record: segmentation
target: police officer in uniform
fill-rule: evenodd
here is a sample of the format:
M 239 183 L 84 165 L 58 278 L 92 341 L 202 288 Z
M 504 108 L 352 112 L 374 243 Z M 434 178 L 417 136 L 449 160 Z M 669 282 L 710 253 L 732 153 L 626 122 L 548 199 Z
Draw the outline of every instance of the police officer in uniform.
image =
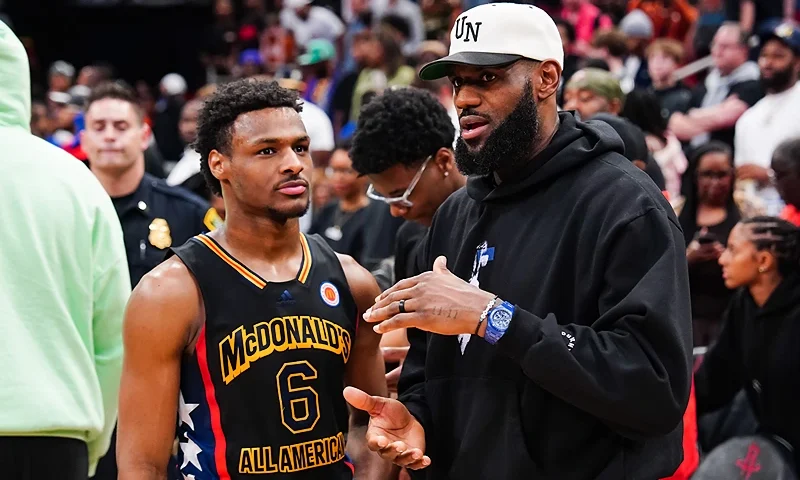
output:
M 168 186 L 166 182 L 145 172 L 144 155 L 151 134 L 132 91 L 121 83 L 109 83 L 98 86 L 88 99 L 86 110 L 86 127 L 81 136 L 82 147 L 88 157 L 90 168 L 112 198 L 122 225 L 132 285 L 136 285 L 143 276 L 162 261 L 170 246 L 180 245 L 195 235 L 213 230 L 217 215 L 205 200 L 182 188 Z
M 144 152 L 150 141 L 151 132 L 136 101 L 133 91 L 121 83 L 106 83 L 95 88 L 87 101 L 85 130 L 81 132 L 81 146 L 87 155 L 90 168 L 111 197 L 122 226 L 132 286 L 136 285 L 143 276 L 162 261 L 170 247 L 181 245 L 195 235 L 213 230 L 216 213 L 205 200 L 182 188 L 168 186 L 166 182 L 145 172 Z M 115 434 L 106 456 L 101 459 L 94 479 L 99 480 L 116 479 Z

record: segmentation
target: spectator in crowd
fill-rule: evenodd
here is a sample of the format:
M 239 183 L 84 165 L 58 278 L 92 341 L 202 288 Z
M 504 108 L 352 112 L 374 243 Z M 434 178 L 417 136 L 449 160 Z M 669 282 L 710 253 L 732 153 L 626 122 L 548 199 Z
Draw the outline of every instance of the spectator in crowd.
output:
M 800 69 L 800 29 L 788 23 L 781 23 L 773 28 L 769 35 L 763 38 L 759 61 L 761 73 L 761 82 L 767 95 L 743 114 L 736 124 L 735 147 L 735 163 L 737 171 L 737 180 L 755 193 L 760 204 L 755 209 L 772 216 L 779 215 L 784 205 L 779 194 L 772 184 L 769 172 L 770 164 L 774 150 L 784 140 L 800 135 L 800 123 L 798 115 L 800 111 L 800 85 L 797 80 Z
M 617 115 L 623 110 L 625 95 L 621 88 L 617 79 L 609 72 L 598 69 L 588 68 L 576 72 L 565 88 L 564 105 L 564 110 L 574 110 L 579 114 L 579 118 L 585 121 L 590 119 L 598 113 L 608 113 Z
M 717 341 L 706 355 L 695 377 L 698 414 L 713 411 L 727 404 L 740 389 L 744 388 L 763 435 L 783 441 L 785 456 L 795 465 L 800 464 L 800 419 L 796 401 L 800 388 L 800 360 L 797 354 L 797 344 L 800 332 L 800 231 L 789 222 L 773 217 L 756 217 L 738 223 L 731 233 L 725 250 L 719 260 L 727 287 L 736 290 L 724 320 L 724 327 Z
M 625 63 L 629 53 L 627 36 L 618 29 L 599 31 L 593 39 L 591 45 L 591 49 L 586 57 L 589 59 L 599 59 L 606 62 L 609 70 L 617 80 L 622 80 L 626 73 Z M 634 84 L 630 83 L 625 86 L 631 89 Z
M 158 150 L 166 161 L 176 162 L 180 159 L 184 150 L 184 146 L 179 134 L 178 125 L 187 92 L 187 85 L 185 80 L 181 75 L 174 73 L 166 74 L 161 80 L 159 87 L 161 96 L 155 106 L 155 113 L 152 130 Z
M 232 73 L 234 78 L 246 78 L 263 74 L 265 71 L 265 67 L 264 62 L 258 49 L 254 48 L 250 48 L 242 51 L 239 55 L 238 63 L 234 68 Z
M 236 41 L 238 37 L 238 29 L 233 2 L 232 0 L 214 0 L 214 19 L 207 35 L 207 44 L 202 47 L 201 60 L 207 71 L 207 76 L 210 81 L 222 80 L 230 75 L 230 70 L 234 63 L 234 55 L 236 48 Z
M 331 157 L 329 167 L 333 192 L 337 200 L 327 205 L 316 215 L 308 233 L 321 235 L 331 247 L 338 253 L 351 255 L 359 264 L 363 264 L 362 254 L 368 229 L 381 228 L 381 224 L 367 224 L 368 213 L 371 203 L 366 194 L 367 178 L 358 174 L 353 168 L 349 154 L 350 144 L 346 142 L 338 146 L 334 151 Z M 375 204 L 373 208 L 381 205 Z
M 311 0 L 288 0 L 283 2 L 284 7 L 280 13 L 280 22 L 282 26 L 292 32 L 297 45 L 304 48 L 310 40 L 317 38 L 324 38 L 336 44 L 345 32 L 345 26 L 341 19 L 333 12 L 321 6 L 313 5 Z
M 330 177 L 328 174 L 328 168 L 318 167 L 313 170 L 311 189 L 312 192 L 311 207 L 314 212 L 314 218 L 328 205 L 334 200 Z
M 656 39 L 648 46 L 646 51 L 649 76 L 652 82 L 652 90 L 660 102 L 667 119 L 675 112 L 686 112 L 692 97 L 691 91 L 680 81 L 675 78 L 675 73 L 684 61 L 684 49 L 678 41 L 670 39 Z
M 729 234 L 740 219 L 739 211 L 734 201 L 733 190 L 734 171 L 730 148 L 721 142 L 713 141 L 695 150 L 685 180 L 689 185 L 688 192 L 680 211 L 679 218 L 685 240 L 690 281 L 694 345 L 699 346 L 709 346 L 717 337 L 721 327 L 723 315 L 732 294 L 723 281 L 721 269 L 717 262 L 725 247 Z
M 408 33 L 406 41 L 402 45 L 403 54 L 409 57 L 413 56 L 421 43 L 426 38 L 422 12 L 419 5 L 415 2 L 411 0 L 371 0 L 371 9 L 374 15 L 374 19 L 380 21 L 390 16 L 395 16 L 403 20 L 407 25 Z
M 734 126 L 743 113 L 763 96 L 758 65 L 748 60 L 748 36 L 738 25 L 729 23 L 722 26 L 715 35 L 712 45 L 712 51 L 715 67 L 708 75 L 702 85 L 698 86 L 694 92 L 689 111 L 685 114 L 678 112 L 670 117 L 669 128 L 681 141 L 690 141 L 692 146 L 697 147 L 711 140 L 719 140 L 733 147 L 734 141 Z
M 425 81 L 417 76 L 412 86 L 429 91 L 445 107 L 451 118 L 454 128 L 459 129 L 459 124 L 458 115 L 453 101 L 452 86 L 447 78 L 430 81 Z M 436 40 L 424 41 L 416 57 L 416 70 L 418 75 L 420 69 L 426 64 L 447 55 L 447 48 L 444 43 Z
M 800 137 L 796 137 L 784 141 L 776 148 L 772 158 L 771 167 L 774 173 L 775 184 L 786 206 L 779 216 L 800 228 Z
M 94 474 L 98 459 L 106 453 L 116 417 L 122 359 L 122 319 L 130 288 L 121 229 L 110 200 L 91 173 L 67 153 L 29 133 L 30 87 L 29 66 L 23 46 L 8 26 L 0 21 L 0 145 L 8 173 L 0 178 L 0 190 L 10 203 L 0 228 L 3 245 L 0 259 L 0 321 L 3 334 L 0 338 L 0 383 L 0 467 L 5 478 L 83 480 Z
M 556 25 L 544 12 L 528 4 L 481 5 L 463 13 L 456 23 L 481 22 L 480 43 L 471 34 L 453 38 L 449 56 L 422 68 L 422 78 L 452 78 L 462 129 L 455 151 L 460 170 L 471 175 L 465 188 L 450 196 L 437 212 L 418 262 L 418 271 L 434 270 L 403 281 L 383 293 L 365 317 L 383 332 L 413 326 L 429 333 L 420 351 L 412 344 L 401 379 L 414 378 L 396 401 L 346 389 L 347 401 L 373 415 L 366 435 L 371 448 L 399 464 L 428 469 L 432 478 L 489 478 L 500 480 L 537 476 L 581 479 L 630 477 L 657 478 L 672 475 L 683 459 L 681 419 L 686 409 L 691 383 L 688 284 L 681 234 L 670 205 L 649 179 L 620 154 L 622 141 L 608 127 L 577 122 L 571 112 L 557 112 L 555 93 L 559 87 L 563 49 Z M 596 258 L 606 259 L 595 273 Z M 635 391 L 617 386 L 636 383 Z M 460 314 L 447 319 L 449 310 Z
M 331 96 L 335 88 L 334 80 L 336 49 L 331 41 L 324 39 L 314 39 L 309 42 L 303 55 L 298 57 L 298 64 L 302 67 L 305 90 L 302 96 L 304 100 L 309 101 L 327 112 L 330 107 Z
M 194 175 L 200 173 L 200 155 L 194 148 L 193 144 L 196 139 L 198 117 L 203 105 L 202 101 L 194 99 L 187 102 L 183 107 L 178 127 L 181 138 L 185 146 L 181 159 L 171 168 L 169 175 L 166 179 L 166 183 L 171 186 L 176 186 L 180 185 Z
M 364 48 L 364 63 L 365 67 L 359 74 L 352 95 L 350 114 L 350 122 L 356 122 L 362 105 L 364 96 L 370 92 L 379 93 L 390 86 L 410 86 L 415 80 L 415 69 L 405 64 L 405 60 L 396 39 L 387 27 L 381 27 L 373 31 L 366 31 L 357 38 L 357 42 L 364 42 L 359 48 Z
M 323 167 L 328 165 L 328 161 L 335 146 L 335 140 L 332 122 L 325 112 L 318 105 L 306 100 L 303 104 L 303 109 L 300 114 L 309 136 L 311 140 L 310 149 L 314 165 Z M 284 78 L 277 81 L 282 87 L 301 92 L 306 89 L 306 85 L 302 82 Z M 301 217 L 301 227 L 304 221 Z
M 687 0 L 631 0 L 628 8 L 632 11 L 638 9 L 642 11 L 648 15 L 653 25 L 653 32 L 655 37 L 662 38 L 667 38 L 679 41 L 683 41 L 686 37 L 691 27 L 697 20 L 698 15 L 695 7 Z
M 653 22 L 642 10 L 633 10 L 624 17 L 620 24 L 620 30 L 627 38 L 627 46 L 628 54 L 624 60 L 623 68 L 619 77 L 621 86 L 626 94 L 636 88 L 647 88 L 651 86 L 646 56 L 646 49 L 653 37 Z
M 643 130 L 648 149 L 659 168 L 665 180 L 665 187 L 672 203 L 681 197 L 681 179 L 688 166 L 688 162 L 685 155 L 680 141 L 667 128 L 667 118 L 658 97 L 650 90 L 634 90 L 627 95 L 621 115 Z
M 95 64 L 93 65 L 88 65 L 81 68 L 76 81 L 76 85 L 82 85 L 91 89 L 102 83 L 107 82 L 112 80 L 114 75 L 112 66 L 104 64 Z
M 67 92 L 73 84 L 75 73 L 75 67 L 69 63 L 62 60 L 60 60 L 53 63 L 49 71 L 49 92 Z
M 613 28 L 613 23 L 610 17 L 602 13 L 600 9 L 588 0 L 562 0 L 562 8 L 560 17 L 572 24 L 575 28 L 576 36 L 576 41 L 574 47 L 574 53 L 578 55 L 585 55 L 589 50 L 590 45 L 597 31 Z

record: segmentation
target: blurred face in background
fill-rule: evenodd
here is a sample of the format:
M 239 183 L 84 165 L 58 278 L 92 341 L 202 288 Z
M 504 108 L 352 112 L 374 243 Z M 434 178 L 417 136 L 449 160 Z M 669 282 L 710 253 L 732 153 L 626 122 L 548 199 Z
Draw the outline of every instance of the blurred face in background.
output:
M 734 173 L 730 156 L 728 154 L 720 152 L 710 152 L 699 159 L 697 167 L 697 187 L 699 200 L 701 204 L 717 206 L 723 206 L 727 203 L 733 187 L 733 183 Z
M 776 155 L 772 159 L 771 165 L 775 178 L 775 185 L 785 203 L 800 209 L 800 172 L 798 166 L 800 159 L 783 158 Z
M 186 145 L 190 144 L 195 141 L 197 134 L 197 124 L 200 111 L 202 107 L 202 102 L 196 100 L 192 100 L 184 105 L 178 125 L 181 138 Z
M 366 194 L 366 186 L 368 179 L 365 177 L 359 177 L 357 172 L 352 167 L 352 162 L 347 151 L 340 149 L 336 149 L 332 155 L 329 162 L 329 166 L 331 173 L 331 184 L 335 195 L 341 199 L 353 199 Z
M 215 3 L 215 15 L 221 18 L 228 17 L 233 15 L 233 6 L 231 0 L 217 0 Z
M 37 102 L 32 104 L 32 112 L 30 125 L 32 134 L 41 137 L 47 137 L 51 132 L 51 125 L 49 117 L 49 113 L 46 105 L 42 103 Z
M 740 66 L 747 61 L 748 56 L 747 47 L 740 42 L 740 31 L 738 26 L 721 26 L 712 40 L 711 53 L 715 65 L 723 75 L 728 75 Z
M 81 132 L 81 145 L 89 160 L 92 168 L 108 172 L 122 173 L 130 169 L 138 162 L 144 162 L 144 151 L 147 147 L 150 137 L 149 127 L 144 123 L 136 107 L 127 101 L 111 98 L 106 98 L 92 102 L 85 114 L 86 129 Z
M 678 64 L 673 57 L 668 55 L 661 51 L 657 50 L 651 53 L 648 57 L 648 72 L 655 83 L 662 84 L 671 83 L 673 79 L 672 77 L 674 73 L 678 68 Z
M 611 113 L 615 115 L 619 114 L 621 107 L 621 103 L 618 99 L 610 101 L 603 97 L 594 93 L 593 91 L 584 89 L 567 89 L 564 95 L 564 110 L 574 110 L 579 113 L 581 120 L 585 121 L 600 113 Z
M 765 89 L 770 92 L 780 92 L 786 90 L 797 82 L 797 72 L 799 63 L 796 54 L 786 45 L 777 39 L 772 39 L 765 43 L 760 53 L 758 61 L 761 74 L 761 81 Z
M 330 203 L 333 194 L 332 191 L 330 179 L 328 176 L 325 168 L 315 168 L 312 179 L 312 204 L 314 209 L 318 211 Z

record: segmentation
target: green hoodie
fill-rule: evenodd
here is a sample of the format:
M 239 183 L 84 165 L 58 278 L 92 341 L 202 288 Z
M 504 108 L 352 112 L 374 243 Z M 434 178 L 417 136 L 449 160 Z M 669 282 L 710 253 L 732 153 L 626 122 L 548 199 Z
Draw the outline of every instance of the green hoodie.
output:
M 10 28 L 0 21 L 0 149 L 4 171 L 0 178 L 0 187 L 5 203 L 0 224 L 0 436 L 36 436 L 73 438 L 87 441 L 91 476 L 100 457 L 107 451 L 116 417 L 122 359 L 122 316 L 131 290 L 121 228 L 110 198 L 96 179 L 83 164 L 67 153 L 30 133 L 30 90 L 29 67 L 25 50 Z

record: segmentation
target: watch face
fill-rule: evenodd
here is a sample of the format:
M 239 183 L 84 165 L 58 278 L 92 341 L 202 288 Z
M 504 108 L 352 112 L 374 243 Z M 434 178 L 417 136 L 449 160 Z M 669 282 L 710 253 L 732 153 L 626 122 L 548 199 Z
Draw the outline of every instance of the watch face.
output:
M 510 323 L 512 316 L 511 312 L 504 308 L 498 308 L 493 311 L 490 316 L 490 320 L 493 326 L 499 330 L 503 330 L 507 329 Z

